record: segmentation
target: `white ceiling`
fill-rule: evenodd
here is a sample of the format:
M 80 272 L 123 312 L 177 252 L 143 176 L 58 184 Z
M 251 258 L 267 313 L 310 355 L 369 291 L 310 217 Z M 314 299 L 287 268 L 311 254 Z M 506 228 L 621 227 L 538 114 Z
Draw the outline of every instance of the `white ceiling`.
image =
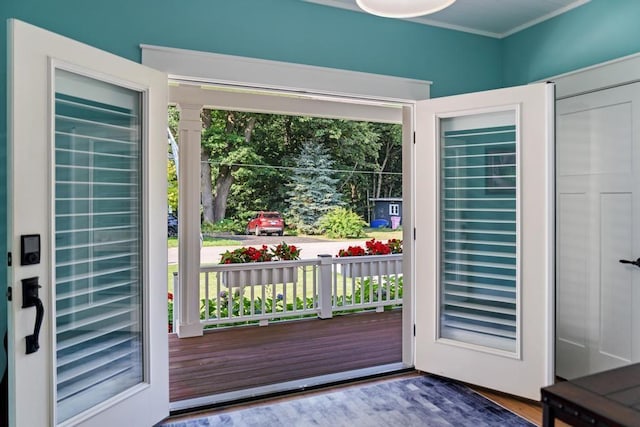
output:
M 498 38 L 502 38 L 580 6 L 591 0 L 457 0 L 453 5 L 439 12 L 422 17 L 407 19 L 410 21 L 468 32 Z M 309 2 L 362 12 L 353 0 L 303 0 Z

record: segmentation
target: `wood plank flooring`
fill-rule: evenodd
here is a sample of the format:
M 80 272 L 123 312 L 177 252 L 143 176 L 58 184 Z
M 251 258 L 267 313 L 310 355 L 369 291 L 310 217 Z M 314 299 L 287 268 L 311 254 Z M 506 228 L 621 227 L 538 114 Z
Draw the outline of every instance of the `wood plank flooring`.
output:
M 256 326 L 208 331 L 201 337 L 180 339 L 174 334 L 169 335 L 170 381 L 170 398 L 172 402 L 220 393 L 339 372 L 401 361 L 401 309 L 382 313 L 366 313 L 336 317 L 325 320 L 313 319 L 271 324 L 265 328 Z M 480 388 L 473 388 L 479 393 L 537 425 L 541 425 L 542 411 L 539 403 Z M 356 387 L 374 380 L 365 380 L 338 386 L 303 392 L 267 400 L 273 402 L 297 398 L 304 395 L 328 392 L 345 387 Z M 211 409 L 201 413 L 190 413 L 171 419 L 182 420 L 214 413 L 222 409 Z M 242 407 L 265 403 L 261 401 L 243 404 Z M 402 376 L 421 375 L 417 371 Z M 566 425 L 558 421 L 557 426 Z
M 413 372 L 393 375 L 384 377 L 379 379 L 355 381 L 346 384 L 307 391 L 298 392 L 290 395 L 257 400 L 251 402 L 234 405 L 174 416 L 170 418 L 170 421 L 176 422 L 196 419 L 202 417 L 214 415 L 232 409 L 237 410 L 262 405 L 266 403 L 273 404 L 303 397 L 363 386 L 378 382 L 387 381 L 392 378 L 407 378 L 419 375 L 426 375 L 414 370 Z M 542 426 L 542 410 L 541 405 L 537 402 L 519 398 L 505 394 L 471 386 L 475 391 L 498 404 L 528 420 L 537 426 Z M 555 422 L 558 427 L 568 426 L 561 422 Z
M 271 324 L 265 327 L 251 326 L 208 331 L 201 337 L 178 339 L 175 334 L 169 334 L 169 358 L 170 400 L 172 402 L 317 376 L 387 364 L 401 362 L 402 309 L 378 313 L 373 312 L 338 316 L 327 320 L 311 319 Z

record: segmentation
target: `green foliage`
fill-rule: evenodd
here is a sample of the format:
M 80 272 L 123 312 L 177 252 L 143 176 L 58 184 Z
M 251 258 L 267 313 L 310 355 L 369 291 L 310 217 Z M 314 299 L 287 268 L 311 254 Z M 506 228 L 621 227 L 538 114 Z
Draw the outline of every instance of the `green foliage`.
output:
M 204 221 L 201 227 L 201 231 L 204 233 L 229 232 L 235 234 L 242 234 L 246 225 L 246 221 L 244 221 L 237 219 L 224 219 L 212 224 L 212 223 Z
M 320 218 L 337 206 L 341 205 L 340 196 L 336 188 L 337 179 L 333 178 L 331 172 L 333 162 L 325 148 L 314 142 L 308 141 L 303 144 L 302 150 L 296 160 L 297 167 L 291 179 L 288 203 L 289 207 L 288 215 L 298 230 L 307 234 L 319 234 L 321 230 L 319 224 Z
M 388 276 L 383 278 L 382 284 L 369 278 L 356 282 L 354 293 L 352 294 L 335 297 L 337 306 L 348 306 L 354 304 L 370 303 L 392 299 L 402 298 L 403 292 L 403 276 Z M 390 309 L 394 306 L 386 306 L 385 309 Z
M 325 175 L 334 181 L 331 185 L 335 194 L 339 194 L 339 200 L 347 202 L 351 210 L 368 219 L 369 197 L 392 197 L 401 195 L 401 126 L 396 124 L 384 124 L 310 117 L 209 110 L 204 110 L 202 114 L 203 124 L 201 160 L 210 164 L 210 182 L 212 197 L 203 196 L 202 200 L 209 208 L 202 211 L 206 220 L 215 221 L 221 218 L 210 213 L 216 197 L 227 200 L 224 218 L 242 221 L 258 210 L 276 210 L 286 214 L 288 224 L 297 225 L 297 218 L 288 215 L 291 177 L 299 167 L 298 159 L 308 141 L 324 148 L 333 169 L 338 171 Z M 176 211 L 178 198 L 175 166 L 170 165 L 167 169 L 170 208 Z M 169 112 L 169 128 L 177 139 L 179 113 L 173 106 Z M 305 220 L 301 231 L 315 232 L 313 222 L 309 231 Z M 245 224 L 227 231 L 242 232 Z
M 167 179 L 168 183 L 167 190 L 167 199 L 168 207 L 171 212 L 177 212 L 178 206 L 178 184 L 175 164 L 172 160 L 167 162 Z
M 172 149 L 170 144 L 168 144 L 168 156 L 169 160 L 167 163 L 167 185 L 168 207 L 171 212 L 177 212 L 178 206 L 178 184 L 175 160 L 173 157 Z M 169 107 L 168 118 L 169 130 L 177 142 L 178 134 L 179 112 L 176 107 Z
M 168 311 L 168 331 L 169 333 L 173 332 L 173 308 L 174 310 L 173 294 L 169 292 L 168 295 L 168 301 L 167 305 Z
M 368 224 L 356 213 L 343 207 L 339 207 L 333 209 L 319 220 L 319 225 L 329 238 L 356 238 L 365 236 L 364 227 Z
M 312 297 L 304 298 L 297 297 L 295 301 L 288 302 L 284 301 L 282 294 L 272 295 L 272 291 L 268 291 L 264 301 L 264 312 L 263 309 L 263 301 L 261 297 L 257 297 L 252 300 L 246 296 L 242 296 L 236 291 L 229 299 L 229 293 L 223 290 L 219 299 L 215 298 L 210 299 L 208 305 L 208 315 L 210 319 L 226 319 L 240 316 L 242 306 L 242 314 L 247 315 L 253 312 L 255 315 L 277 313 L 281 313 L 285 311 L 312 309 L 314 306 L 314 300 Z M 200 318 L 204 319 L 207 312 L 207 300 L 201 299 Z M 219 314 L 218 312 L 218 300 L 220 303 Z M 271 320 L 277 321 L 281 319 L 275 318 Z

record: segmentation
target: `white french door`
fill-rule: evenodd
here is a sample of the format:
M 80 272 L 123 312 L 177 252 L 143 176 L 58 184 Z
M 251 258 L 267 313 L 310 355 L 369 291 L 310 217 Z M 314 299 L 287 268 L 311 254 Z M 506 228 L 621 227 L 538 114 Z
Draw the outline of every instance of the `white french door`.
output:
M 166 89 L 167 75 L 16 20 L 11 20 L 9 65 L 10 226 L 12 262 L 11 271 L 13 295 L 9 310 L 9 369 L 10 425 L 20 426 L 82 425 L 86 426 L 153 425 L 168 415 L 168 356 L 166 326 Z
M 553 200 L 553 85 L 537 84 L 417 102 L 416 115 L 416 255 L 416 369 L 532 399 L 539 399 L 539 389 L 553 381 Z

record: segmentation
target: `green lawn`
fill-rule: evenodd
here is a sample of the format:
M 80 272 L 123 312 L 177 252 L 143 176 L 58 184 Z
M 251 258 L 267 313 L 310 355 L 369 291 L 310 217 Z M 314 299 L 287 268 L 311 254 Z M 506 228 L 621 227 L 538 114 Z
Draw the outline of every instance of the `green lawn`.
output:
M 382 240 L 384 241 L 392 239 L 397 239 L 401 240 L 403 236 L 402 237 L 403 232 L 401 227 L 394 230 L 389 228 L 378 228 L 374 229 L 368 228 L 364 231 L 369 238 L 374 238 L 377 240 Z

